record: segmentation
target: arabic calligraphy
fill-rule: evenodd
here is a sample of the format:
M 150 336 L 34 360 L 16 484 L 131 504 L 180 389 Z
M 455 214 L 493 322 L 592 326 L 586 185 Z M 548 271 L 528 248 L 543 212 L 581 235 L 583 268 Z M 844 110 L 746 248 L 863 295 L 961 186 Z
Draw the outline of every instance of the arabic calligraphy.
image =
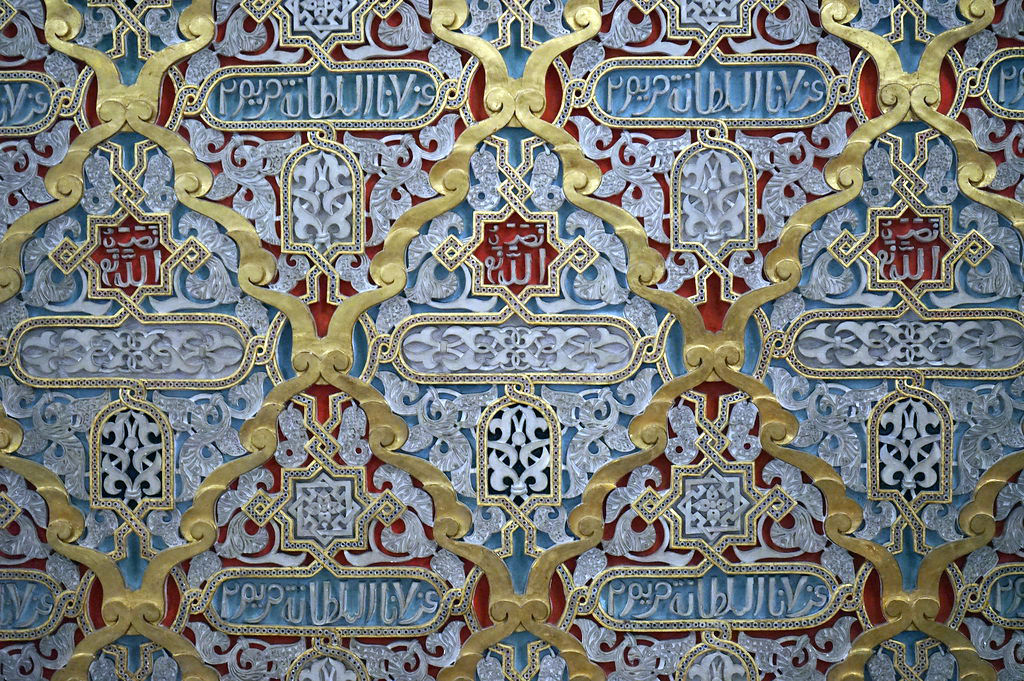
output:
M 603 681 L 890 681 L 1018 679 L 1024 617 L 1024 268 L 1024 21 L 1014 2 L 730 0 L 236 0 L 164 2 L 21 0 L 0 4 L 0 572 L 0 679 L 74 681 Z
M 100 227 L 100 244 L 93 252 L 91 256 L 99 266 L 102 287 L 120 289 L 130 292 L 140 286 L 159 283 L 162 274 L 161 267 L 168 253 L 161 244 L 157 225 L 132 225 L 106 226 Z
M 829 84 L 822 69 L 813 60 L 804 65 L 783 58 L 758 65 L 735 64 L 715 58 L 703 63 L 665 59 L 658 63 L 637 59 L 611 60 L 596 71 L 589 85 L 594 97 L 593 112 L 601 120 L 610 124 L 624 124 L 628 120 L 642 126 L 645 121 L 683 123 L 688 121 L 711 120 L 759 124 L 784 125 L 789 121 L 812 122 L 826 113 L 829 102 Z
M 212 613 L 226 631 L 276 633 L 316 633 L 325 627 L 345 632 L 356 632 L 385 627 L 411 634 L 426 629 L 431 622 L 442 616 L 442 595 L 433 582 L 422 575 L 411 574 L 388 577 L 369 575 L 344 574 L 340 577 L 320 573 L 304 577 L 230 575 L 218 583 L 212 595 Z
M 438 87 L 440 74 L 421 64 L 405 66 L 400 62 L 365 62 L 360 64 L 346 63 L 349 67 L 337 73 L 319 69 L 224 69 L 209 88 L 208 105 L 203 113 L 220 124 L 250 123 L 250 127 L 301 127 L 302 121 L 323 121 L 352 127 L 378 120 L 406 121 L 411 128 L 429 117 L 440 105 Z
M 0 574 L 0 627 L 7 631 L 34 633 L 47 624 L 55 613 L 56 603 L 56 585 L 24 571 L 18 571 L 17 576 Z
M 933 281 L 941 279 L 942 258 L 950 248 L 940 237 L 937 217 L 913 217 L 899 220 L 885 219 L 879 220 L 879 236 L 871 248 L 880 265 L 880 270 L 884 278 L 895 281 L 904 281 L 911 287 L 922 281 Z
M 684 628 L 706 626 L 713 622 L 728 622 L 737 627 L 770 618 L 778 624 L 799 626 L 803 620 L 825 613 L 835 606 L 836 592 L 820 574 L 798 568 L 783 571 L 777 567 L 777 571 L 763 571 L 759 574 L 730 574 L 717 567 L 700 570 L 682 570 L 680 575 L 661 575 L 658 570 L 632 575 L 616 573 L 597 587 L 600 616 L 616 626 L 635 631 L 650 630 L 670 630 L 669 622 Z
M 504 286 L 518 294 L 526 285 L 547 283 L 549 257 L 556 251 L 547 242 L 547 230 L 545 224 L 525 221 L 511 221 L 506 223 L 494 222 L 484 222 L 484 242 L 475 253 L 484 264 L 484 278 L 487 283 Z
M 29 72 L 20 73 L 12 72 L 0 72 L 0 125 L 0 130 L 7 128 L 27 127 L 43 121 L 53 106 L 53 93 L 46 80 L 41 78 L 40 74 Z

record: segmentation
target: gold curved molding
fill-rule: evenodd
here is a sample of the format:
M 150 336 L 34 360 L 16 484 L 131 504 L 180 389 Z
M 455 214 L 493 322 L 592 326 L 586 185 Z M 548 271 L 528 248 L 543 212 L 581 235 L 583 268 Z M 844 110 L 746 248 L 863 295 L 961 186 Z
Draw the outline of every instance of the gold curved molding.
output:
M 96 73 L 98 126 L 85 131 L 72 142 L 64 159 L 48 171 L 43 182 L 55 201 L 28 212 L 13 223 L 0 242 L 0 299 L 8 300 L 18 294 L 25 281 L 19 270 L 22 246 L 41 226 L 77 205 L 83 196 L 83 166 L 92 149 L 123 130 L 133 130 L 156 142 L 172 159 L 176 195 L 183 204 L 224 225 L 240 251 L 239 284 L 245 292 L 283 311 L 300 334 L 313 328 L 311 312 L 295 298 L 266 288 L 277 270 L 272 256 L 261 248 L 254 226 L 230 208 L 200 199 L 212 187 L 212 172 L 200 163 L 185 140 L 168 129 L 152 124 L 159 108 L 160 87 L 167 70 L 175 63 L 205 47 L 215 35 L 211 0 L 195 0 L 182 13 L 178 24 L 187 40 L 159 51 L 145 63 L 133 85 L 123 85 L 116 65 L 102 52 L 70 43 L 81 27 L 81 15 L 64 0 L 46 0 L 45 35 L 50 46 L 90 66 Z M 76 645 L 68 665 L 53 676 L 57 681 L 86 680 L 90 663 L 101 648 L 132 632 L 145 636 L 171 653 L 187 681 L 214 681 L 220 676 L 201 661 L 193 645 L 181 635 L 157 624 L 165 615 L 164 583 L 173 566 L 211 547 L 216 538 L 215 502 L 234 479 L 267 461 L 277 447 L 277 416 L 290 398 L 313 383 L 319 375 L 312 363 L 300 370 L 300 375 L 272 389 L 257 415 L 242 429 L 241 442 L 252 453 L 222 465 L 203 481 L 180 525 L 186 544 L 159 552 L 147 566 L 139 590 L 128 590 L 116 563 L 104 553 L 73 543 L 85 530 L 81 513 L 72 506 L 66 490 L 57 476 L 43 466 L 10 455 L 23 438 L 20 424 L 4 415 L 0 420 L 0 442 L 6 442 L 0 463 L 35 485 L 48 508 L 47 541 L 62 555 L 93 570 L 103 590 L 103 627 L 87 635 Z
M 641 451 L 608 462 L 595 472 L 583 492 L 580 504 L 570 512 L 568 523 L 570 530 L 581 539 L 553 547 L 542 553 L 533 566 L 529 575 L 526 590 L 527 597 L 539 600 L 545 598 L 552 578 L 559 565 L 597 546 L 603 538 L 604 525 L 604 503 L 609 493 L 617 486 L 617 482 L 633 470 L 654 460 L 663 453 L 668 438 L 667 413 L 681 395 L 707 380 L 711 374 L 712 362 L 699 361 L 696 369 L 664 385 L 656 392 L 647 408 L 633 419 L 629 429 L 630 439 Z
M 484 139 L 510 123 L 515 108 L 508 97 L 500 97 L 496 114 L 470 126 L 459 135 L 449 156 L 435 164 L 429 174 L 429 180 L 439 196 L 412 207 L 395 221 L 380 251 L 370 263 L 370 275 L 379 288 L 357 294 L 339 304 L 331 319 L 326 336 L 315 344 L 324 358 L 323 379 L 351 396 L 367 417 L 370 449 L 377 458 L 407 472 L 419 482 L 432 499 L 434 506 L 433 539 L 439 546 L 479 566 L 487 577 L 490 595 L 489 612 L 495 621 L 508 620 L 496 630 L 488 628 L 475 633 L 464 647 L 457 662 L 445 678 L 453 674 L 475 674 L 475 662 L 486 648 L 506 635 L 493 639 L 505 629 L 514 630 L 520 623 L 511 611 L 506 618 L 498 617 L 497 608 L 516 603 L 515 589 L 507 566 L 495 552 L 483 546 L 459 541 L 471 528 L 472 516 L 468 508 L 458 501 L 453 484 L 442 471 L 426 459 L 398 452 L 408 437 L 408 427 L 404 420 L 395 415 L 378 390 L 366 382 L 349 375 L 354 355 L 352 337 L 359 318 L 366 310 L 400 293 L 408 281 L 405 260 L 408 246 L 426 223 L 458 205 L 467 196 L 470 158 Z
M 921 615 L 915 618 L 915 626 L 925 634 L 943 643 L 953 655 L 957 661 L 959 670 L 959 681 L 996 681 L 997 675 L 995 670 L 988 662 L 981 658 L 974 645 L 967 637 L 957 630 L 945 624 L 936 622 L 929 608 L 927 613 L 921 608 Z
M 170 654 L 179 667 L 181 675 L 181 681 L 217 681 L 221 678 L 218 672 L 204 663 L 194 645 L 186 638 L 156 623 L 147 620 L 139 614 L 133 617 L 131 624 L 134 631 L 159 645 Z
M 600 29 L 602 19 L 599 6 L 591 0 L 567 0 L 563 14 L 566 22 L 572 30 L 566 35 L 556 37 L 546 41 L 530 53 L 525 64 L 522 78 L 514 84 L 519 86 L 512 92 L 518 102 L 528 102 L 540 108 L 530 107 L 531 118 L 538 116 L 543 110 L 546 98 L 544 90 L 548 70 L 559 55 L 596 36 Z
M 79 203 L 84 193 L 83 166 L 93 148 L 114 136 L 121 128 L 124 120 L 117 118 L 82 133 L 70 144 L 66 157 L 59 163 L 48 170 L 44 179 L 46 189 L 56 200 L 27 212 L 12 223 L 0 241 L 0 302 L 5 302 L 20 293 L 24 280 L 20 267 L 22 247 L 43 224 L 65 213 Z
M 796 289 L 803 271 L 800 259 L 800 245 L 816 221 L 853 200 L 863 187 L 863 160 L 873 142 L 901 122 L 909 111 L 911 103 L 909 93 L 896 100 L 889 111 L 857 128 L 841 153 L 825 165 L 824 174 L 826 181 L 837 193 L 822 197 L 803 206 L 785 223 L 776 246 L 765 256 L 765 273 L 772 282 L 787 284 L 789 290 L 779 290 L 779 296 Z M 748 314 L 736 321 L 729 320 L 729 328 L 734 330 L 744 327 L 753 309 Z M 736 303 L 749 309 L 741 297 Z M 794 268 L 799 268 L 799 275 Z
M 218 467 L 205 478 L 196 491 L 192 506 L 181 516 L 180 533 L 187 543 L 160 551 L 151 561 L 144 572 L 139 592 L 158 608 L 162 618 L 164 609 L 163 587 L 172 567 L 209 549 L 216 541 L 218 529 L 214 519 L 217 500 L 230 484 L 246 473 L 269 461 L 278 446 L 277 419 L 292 398 L 315 383 L 320 374 L 320 366 L 314 358 L 301 367 L 299 375 L 274 387 L 266 397 L 257 414 L 244 424 L 240 432 L 240 441 L 249 454 L 227 462 Z
M 439 671 L 437 681 L 476 681 L 476 666 L 488 648 L 498 643 L 516 630 L 519 623 L 519 619 L 512 617 L 497 621 L 493 626 L 484 628 L 472 633 L 463 644 L 458 658 L 454 664 Z
M 105 93 L 121 92 L 123 88 L 118 70 L 113 61 L 103 52 L 98 49 L 82 46 L 72 42 L 81 30 L 82 22 L 81 14 L 66 0 L 44 0 L 45 17 L 44 32 L 46 42 L 54 49 L 78 61 L 85 63 L 93 70 L 98 92 Z
M 879 72 L 879 84 L 881 88 L 883 72 L 887 75 L 897 72 L 902 73 L 901 60 L 895 47 L 884 37 L 868 30 L 854 28 L 847 25 L 854 20 L 860 10 L 860 0 L 826 0 L 821 4 L 820 15 L 822 27 L 828 32 L 856 46 L 868 54 L 876 64 Z
M 590 660 L 580 641 L 568 632 L 536 619 L 527 618 L 523 620 L 526 630 L 538 638 L 547 642 L 556 648 L 567 665 L 569 681 L 594 681 L 605 677 L 603 670 Z
M 893 613 L 895 618 L 874 627 L 866 629 L 855 639 L 851 650 L 844 659 L 830 669 L 827 674 L 828 681 L 862 681 L 865 677 L 865 668 L 875 649 L 884 642 L 892 639 L 909 628 L 912 622 L 908 612 Z
M 953 144 L 959 160 L 957 174 L 958 185 L 963 194 L 973 201 L 991 208 L 1008 219 L 1016 230 L 1024 236 L 1024 205 L 1014 199 L 981 190 L 995 180 L 996 166 L 992 158 L 979 150 L 970 131 L 958 121 L 938 113 L 923 102 L 914 102 L 914 113 L 923 121 L 946 136 Z
M 786 222 L 776 245 L 765 257 L 764 270 L 772 285 L 744 294 L 728 308 L 720 333 L 708 339 L 712 344 L 715 374 L 722 380 L 749 394 L 759 414 L 761 445 L 768 454 L 801 470 L 821 492 L 825 501 L 825 533 L 834 543 L 861 556 L 875 567 L 882 583 L 883 609 L 887 617 L 898 617 L 864 632 L 854 642 L 852 654 L 839 666 L 829 671 L 829 681 L 863 681 L 864 667 L 877 643 L 892 637 L 883 632 L 894 631 L 893 636 L 905 630 L 904 623 L 912 621 L 898 616 L 898 612 L 905 599 L 902 571 L 894 556 L 877 543 L 852 536 L 862 522 L 862 509 L 846 494 L 846 485 L 835 469 L 814 455 L 784 447 L 796 437 L 798 424 L 794 416 L 785 410 L 763 382 L 740 372 L 744 355 L 743 333 L 754 312 L 764 304 L 796 289 L 803 271 L 799 246 L 817 220 L 855 199 L 863 186 L 863 160 L 872 143 L 903 120 L 911 108 L 910 91 L 896 85 L 889 90 L 893 98 L 887 111 L 857 129 L 842 152 L 827 164 L 824 173 L 826 181 L 837 193 L 820 198 L 802 207 Z
M 584 501 L 570 514 L 570 530 L 583 539 L 547 551 L 539 557 L 531 571 L 527 593 L 540 597 L 548 585 L 557 565 L 598 544 L 604 528 L 602 504 L 616 481 L 638 466 L 653 460 L 662 452 L 667 441 L 667 409 L 679 395 L 706 380 L 723 380 L 749 393 L 761 417 L 761 439 L 766 452 L 807 472 L 827 500 L 826 532 L 836 542 L 874 562 L 892 596 L 898 599 L 902 576 L 894 557 L 878 544 L 849 536 L 861 525 L 862 509 L 846 495 L 846 486 L 833 468 L 812 455 L 781 447 L 796 436 L 796 418 L 784 411 L 764 384 L 739 372 L 744 357 L 743 334 L 747 323 L 758 308 L 796 288 L 802 272 L 798 245 L 817 219 L 857 197 L 863 182 L 862 163 L 872 141 L 902 121 L 912 105 L 905 89 L 885 115 L 856 131 L 843 153 L 826 169 L 826 180 L 841 193 L 814 201 L 793 216 L 786 226 L 778 245 L 764 261 L 774 285 L 747 293 L 729 307 L 721 332 L 709 333 L 697 308 L 684 296 L 648 289 L 662 277 L 664 262 L 648 245 L 646 235 L 635 218 L 616 205 L 588 197 L 601 182 L 598 166 L 584 157 L 578 143 L 567 131 L 544 121 L 522 106 L 517 106 L 517 117 L 524 127 L 553 145 L 563 164 L 563 191 L 571 203 L 609 222 L 626 245 L 629 259 L 627 281 L 632 291 L 671 312 L 683 327 L 684 359 L 689 373 L 662 387 L 644 412 L 635 418 L 630 428 L 631 439 L 645 451 L 608 463 L 594 475 L 584 491 Z
M 232 208 L 203 198 L 212 187 L 213 175 L 209 168 L 199 162 L 189 144 L 179 134 L 135 116 L 130 116 L 127 121 L 132 129 L 158 144 L 171 159 L 174 172 L 174 185 L 177 198 L 185 206 L 223 226 L 239 251 L 238 279 L 240 288 L 246 293 L 284 313 L 292 329 L 297 354 L 318 338 L 312 312 L 298 297 L 266 287 L 274 279 L 277 269 L 273 255 L 262 248 L 255 226 L 246 218 Z
M 497 48 L 485 39 L 477 36 L 457 32 L 468 18 L 469 10 L 466 0 L 433 0 L 430 23 L 432 30 L 436 36 L 445 42 L 465 50 L 477 58 L 485 72 L 485 103 L 490 113 L 496 113 L 487 102 L 487 87 L 507 89 L 510 79 L 505 62 Z
M 517 106 L 517 116 L 524 127 L 542 139 L 552 144 L 563 165 L 563 191 L 569 201 L 578 207 L 597 216 L 612 226 L 616 235 L 626 246 L 628 262 L 626 277 L 631 289 L 639 295 L 653 301 L 652 294 L 661 293 L 647 288 L 655 285 L 663 277 L 665 269 L 664 260 L 656 250 L 649 245 L 646 233 L 635 217 L 619 206 L 588 196 L 598 189 L 601 181 L 601 171 L 596 163 L 586 158 L 578 142 L 565 130 L 543 120 L 525 106 Z M 675 307 L 679 308 L 680 323 L 694 325 L 700 315 L 695 306 L 687 299 L 668 292 L 667 296 L 657 296 L 660 301 L 672 296 Z
M 16 473 L 32 484 L 46 503 L 48 512 L 46 531 L 47 542 L 52 545 L 57 552 L 74 561 L 84 565 L 96 574 L 106 594 L 110 594 L 112 598 L 122 596 L 126 591 L 124 580 L 114 561 L 105 553 L 73 543 L 81 536 L 85 529 L 84 519 L 80 511 L 72 505 L 67 491 L 57 475 L 44 466 L 18 457 L 13 453 L 22 445 L 23 433 L 20 424 L 7 416 L 0 406 L 0 465 Z
M 951 49 L 957 44 L 979 33 L 991 24 L 995 13 L 993 0 L 959 0 L 958 8 L 962 16 L 969 20 L 966 25 L 942 32 L 927 43 L 918 64 L 917 73 L 935 87 L 937 96 L 940 87 L 939 76 L 942 63 Z M 938 104 L 936 99 L 932 104 Z
M 794 263 L 800 268 L 798 247 L 827 201 L 834 205 L 827 208 L 832 211 L 858 195 L 863 182 L 862 161 L 872 142 L 911 114 L 948 137 L 957 151 L 957 182 L 965 196 L 999 211 L 1020 231 L 1024 222 L 1024 207 L 1013 200 L 979 191 L 995 177 L 995 162 L 979 151 L 969 131 L 956 121 L 938 112 L 939 72 L 946 55 L 954 45 L 979 32 L 992 22 L 992 2 L 963 0 L 959 8 L 971 23 L 936 36 L 926 47 L 917 71 L 907 75 L 893 46 L 876 34 L 844 25 L 857 16 L 859 2 L 838 0 L 822 6 L 822 26 L 828 31 L 866 51 L 877 65 L 879 88 L 878 100 L 884 114 L 867 122 L 852 135 L 846 149 L 826 167 L 826 181 L 841 193 L 811 203 L 799 210 L 786 225 L 777 247 L 765 257 L 765 271 L 774 282 L 790 281 Z M 913 627 L 944 643 L 958 660 L 961 680 L 994 681 L 995 671 L 978 653 L 969 639 L 945 623 L 936 622 L 941 575 L 953 561 L 990 541 L 996 528 L 992 516 L 995 497 L 1006 479 L 1024 466 L 1018 455 L 1012 455 L 988 471 L 976 490 L 975 499 L 961 514 L 961 525 L 973 536 L 937 547 L 928 553 L 918 571 L 917 588 L 909 593 L 902 588 L 902 572 L 894 557 L 882 546 L 842 535 L 852 530 L 852 517 L 841 519 L 843 528 L 832 528 L 832 502 L 826 520 L 826 532 L 837 544 L 868 559 L 878 572 L 882 583 L 883 611 L 887 622 L 865 630 L 854 642 L 850 655 L 828 672 L 829 681 L 863 681 L 866 663 L 878 645 Z M 800 453 L 782 449 L 779 442 L 767 442 L 761 441 L 772 455 L 782 459 Z M 819 473 L 811 476 L 817 485 Z
M 349 371 L 353 359 L 352 334 L 359 317 L 367 310 L 402 292 L 408 280 L 405 262 L 408 245 L 426 223 L 458 205 L 467 196 L 470 158 L 482 141 L 510 123 L 515 107 L 508 96 L 500 98 L 501 103 L 496 114 L 470 126 L 456 140 L 451 154 L 434 165 L 428 175 L 429 181 L 439 196 L 412 207 L 396 219 L 383 243 L 382 250 L 375 255 L 370 264 L 370 277 L 379 288 L 361 292 L 343 301 L 334 312 L 329 324 L 325 342 L 329 344 L 326 348 L 341 353 L 344 366 L 338 366 L 338 371 Z
M 960 557 L 968 554 L 986 544 L 996 535 L 995 508 L 998 495 L 1005 488 L 1010 478 L 1024 470 L 1024 451 L 1019 451 L 1002 459 L 985 471 L 977 483 L 971 500 L 962 510 L 959 517 L 960 526 L 971 537 L 948 543 L 935 549 L 925 558 L 922 570 L 927 567 L 930 577 L 936 580 L 946 567 Z M 919 583 L 919 587 L 927 586 L 927 582 Z
M 107 620 L 104 627 L 88 634 L 77 644 L 67 665 L 62 669 L 56 671 L 52 677 L 53 681 L 89 681 L 89 668 L 99 650 L 115 641 L 122 636 L 127 634 L 131 625 L 131 618 L 129 614 L 122 610 L 115 621 Z

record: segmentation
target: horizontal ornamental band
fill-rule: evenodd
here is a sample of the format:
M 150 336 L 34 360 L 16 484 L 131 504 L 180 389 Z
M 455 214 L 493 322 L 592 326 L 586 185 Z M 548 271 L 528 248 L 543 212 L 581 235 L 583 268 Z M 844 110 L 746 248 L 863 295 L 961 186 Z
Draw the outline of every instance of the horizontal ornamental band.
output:
M 455 591 L 445 598 L 445 587 L 438 577 L 426 570 L 416 568 L 368 569 L 349 568 L 339 576 L 315 567 L 306 575 L 274 569 L 238 568 L 219 572 L 207 588 L 207 615 L 212 623 L 225 632 L 278 635 L 305 635 L 322 634 L 326 628 L 341 635 L 417 635 L 439 629 L 451 614 Z
M 589 324 L 529 326 L 512 323 L 497 324 L 406 324 L 398 332 L 400 356 L 396 366 L 409 376 L 429 383 L 492 380 L 504 375 L 529 375 L 533 380 L 563 382 L 575 376 L 590 376 L 592 380 L 628 375 L 636 370 L 642 357 L 635 349 L 638 338 L 637 332 L 617 318 L 595 317 Z
M 438 114 L 445 100 L 442 95 L 444 75 L 430 64 L 410 61 L 379 60 L 331 64 L 330 68 L 312 64 L 293 66 L 233 66 L 218 70 L 204 85 L 199 94 L 202 116 L 214 127 L 225 129 L 264 130 L 297 130 L 323 123 L 351 129 L 412 129 L 420 127 Z
M 130 382 L 140 382 L 152 388 L 207 387 L 230 384 L 252 365 L 254 354 L 247 351 L 248 335 L 241 323 L 224 315 L 204 315 L 200 322 L 188 315 L 163 315 L 159 319 L 141 322 L 132 318 L 122 320 L 93 318 L 36 318 L 16 328 L 11 341 L 16 361 L 12 367 L 21 380 L 40 387 L 82 387 L 84 383 L 91 383 L 93 387 L 114 387 Z
M 595 618 L 607 627 L 624 631 L 681 631 L 719 626 L 724 622 L 737 629 L 759 629 L 769 622 L 772 628 L 802 628 L 823 621 L 837 611 L 843 599 L 842 589 L 837 589 L 830 574 L 818 566 L 787 563 L 738 566 L 728 572 L 716 566 L 707 565 L 689 568 L 610 569 L 602 575 L 593 588 L 596 597 Z
M 598 66 L 587 81 L 584 98 L 590 111 L 599 121 L 612 126 L 641 127 L 666 127 L 705 122 L 716 122 L 738 127 L 795 127 L 812 125 L 825 119 L 834 107 L 838 97 L 839 86 L 847 80 L 828 76 L 829 68 L 822 60 L 806 55 L 761 55 L 754 57 L 739 57 L 715 54 L 703 61 L 680 57 L 611 59 Z
M 885 378 L 900 370 L 921 372 L 930 377 L 978 378 L 1015 375 L 1024 363 L 1024 323 L 1019 312 L 1007 310 L 998 313 L 990 310 L 933 311 L 931 319 L 923 320 L 911 315 L 893 316 L 874 312 L 841 314 L 819 311 L 806 313 L 792 325 L 784 354 L 795 368 L 805 375 L 828 378 L 839 377 Z

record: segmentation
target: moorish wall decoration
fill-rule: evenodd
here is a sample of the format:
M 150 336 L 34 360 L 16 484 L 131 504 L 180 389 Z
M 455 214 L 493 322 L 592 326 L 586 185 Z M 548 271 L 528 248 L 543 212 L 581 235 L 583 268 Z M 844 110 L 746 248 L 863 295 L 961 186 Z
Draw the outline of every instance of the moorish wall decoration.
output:
M 0 0 L 0 681 L 1022 681 L 1024 667 L 1024 3 L 1016 0 Z

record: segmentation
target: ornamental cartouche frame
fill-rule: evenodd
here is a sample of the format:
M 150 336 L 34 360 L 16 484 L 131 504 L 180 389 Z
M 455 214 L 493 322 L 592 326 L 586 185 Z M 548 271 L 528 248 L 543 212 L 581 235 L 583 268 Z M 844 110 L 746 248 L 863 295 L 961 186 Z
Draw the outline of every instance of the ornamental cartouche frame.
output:
M 68 665 L 54 679 L 85 679 L 95 652 L 130 630 L 170 651 L 187 681 L 216 681 L 188 639 L 158 625 L 166 608 L 163 585 L 173 567 L 209 548 L 215 540 L 214 506 L 231 481 L 268 460 L 277 444 L 276 419 L 290 398 L 316 383 L 329 383 L 350 395 L 368 415 L 371 449 L 381 459 L 413 474 L 433 498 L 439 516 L 434 532 L 436 543 L 482 567 L 490 583 L 489 612 L 495 624 L 470 636 L 456 664 L 440 673 L 442 679 L 470 679 L 483 650 L 520 626 L 562 651 L 573 681 L 604 678 L 573 636 L 546 623 L 551 608 L 546 590 L 558 566 L 598 544 L 601 538 L 603 500 L 623 475 L 661 454 L 668 437 L 666 413 L 677 397 L 706 380 L 722 380 L 750 395 L 760 415 L 760 440 L 766 452 L 803 470 L 827 499 L 826 533 L 833 541 L 870 561 L 881 577 L 884 623 L 862 633 L 848 658 L 829 672 L 830 681 L 863 680 L 865 664 L 875 645 L 913 627 L 945 643 L 958 659 L 961 679 L 995 679 L 995 673 L 962 634 L 937 620 L 939 575 L 954 561 L 992 539 L 994 499 L 1010 477 L 1024 468 L 1024 451 L 1004 458 L 983 475 L 959 520 L 968 537 L 931 550 L 920 567 L 916 588 L 905 590 L 900 566 L 880 545 L 851 536 L 862 516 L 836 472 L 817 457 L 785 447 L 796 435 L 797 423 L 762 382 L 743 374 L 743 331 L 757 308 L 795 289 L 800 276 L 799 244 L 817 219 L 855 198 L 863 183 L 862 162 L 871 142 L 904 120 L 919 119 L 951 139 L 958 154 L 957 177 L 961 191 L 969 198 L 998 211 L 1024 233 L 1024 205 L 982 190 L 995 176 L 994 162 L 979 152 L 966 128 L 938 112 L 939 72 L 949 48 L 988 27 L 994 15 L 992 0 L 962 0 L 958 8 L 971 23 L 935 36 L 913 72 L 904 71 L 897 53 L 884 37 L 848 26 L 859 10 L 858 0 L 826 0 L 820 9 L 824 29 L 869 53 L 877 70 L 880 114 L 857 129 L 843 152 L 826 167 L 826 181 L 839 192 L 806 205 L 791 217 L 764 265 L 771 285 L 745 294 L 728 309 L 721 331 L 708 331 L 695 305 L 686 298 L 649 288 L 659 280 L 664 267 L 635 218 L 619 207 L 592 197 L 601 174 L 566 130 L 543 120 L 546 73 L 558 56 L 598 34 L 601 18 L 597 0 L 569 0 L 564 17 L 573 32 L 540 44 L 529 57 L 521 78 L 512 78 L 498 50 L 482 39 L 457 33 L 469 11 L 463 0 L 436 0 L 430 22 L 436 36 L 476 56 L 485 74 L 484 99 L 488 116 L 467 127 L 458 137 L 451 155 L 433 167 L 429 178 L 439 197 L 415 206 L 399 218 L 370 268 L 377 287 L 340 303 L 324 336 L 318 335 L 310 309 L 295 297 L 266 288 L 276 272 L 272 256 L 261 249 L 253 224 L 230 208 L 203 199 L 213 179 L 180 135 L 155 123 L 162 81 L 169 67 L 211 43 L 215 29 L 212 0 L 195 0 L 180 16 L 179 27 L 187 40 L 156 52 L 144 65 L 134 85 L 123 84 L 112 60 L 100 51 L 71 43 L 82 26 L 81 15 L 64 0 L 45 0 L 47 44 L 95 71 L 97 125 L 74 140 L 65 159 L 46 174 L 45 186 L 56 200 L 17 219 L 0 244 L 0 299 L 15 297 L 24 282 L 19 267 L 21 247 L 43 223 L 73 208 L 83 196 L 83 163 L 92 149 L 122 130 L 135 131 L 160 146 L 173 162 L 179 202 L 223 225 L 240 250 L 239 282 L 244 291 L 285 314 L 293 330 L 292 363 L 296 376 L 272 388 L 256 416 L 242 427 L 241 440 L 249 454 L 219 467 L 202 483 L 180 524 L 185 545 L 164 550 L 148 566 L 139 589 L 129 589 L 111 558 L 75 543 L 85 524 L 56 474 L 14 455 L 23 437 L 19 424 L 0 416 L 0 463 L 33 484 L 48 506 L 47 539 L 57 552 L 92 569 L 104 588 L 104 626 L 79 641 Z M 488 549 L 458 541 L 470 528 L 469 510 L 457 501 L 450 482 L 428 462 L 398 452 L 408 429 L 367 382 L 347 375 L 354 363 L 353 330 L 363 312 L 398 293 L 405 285 L 404 254 L 412 238 L 428 220 L 455 206 L 468 192 L 469 157 L 484 138 L 514 123 L 553 144 L 564 166 L 563 189 L 569 201 L 609 222 L 628 247 L 630 290 L 673 313 L 685 335 L 683 355 L 688 372 L 664 385 L 630 427 L 630 437 L 641 451 L 606 464 L 593 476 L 568 524 L 579 539 L 544 552 L 532 568 L 524 594 L 515 592 L 506 566 Z

